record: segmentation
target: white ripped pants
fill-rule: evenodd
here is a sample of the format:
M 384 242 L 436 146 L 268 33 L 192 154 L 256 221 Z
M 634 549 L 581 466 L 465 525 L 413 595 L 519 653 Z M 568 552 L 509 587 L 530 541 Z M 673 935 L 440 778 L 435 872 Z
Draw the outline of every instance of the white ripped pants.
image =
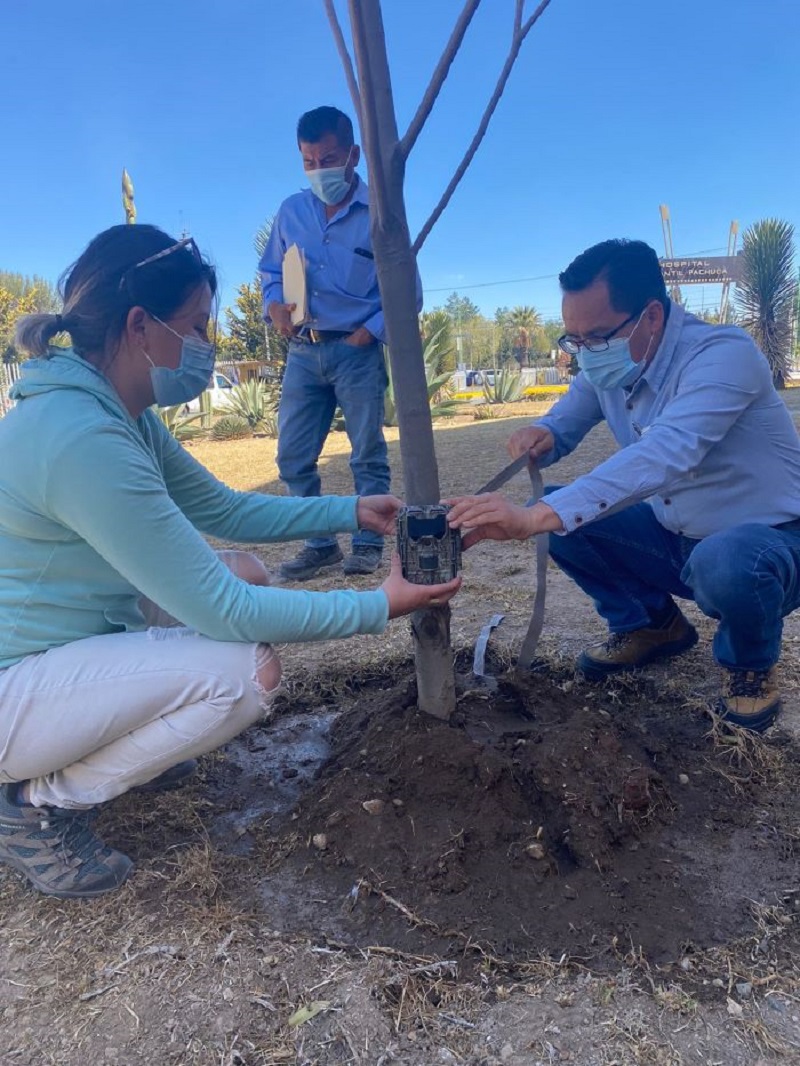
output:
M 30 802 L 37 806 L 84 808 L 108 800 L 149 781 L 180 761 L 204 754 L 224 744 L 263 716 L 280 682 L 280 663 L 269 645 L 214 641 L 182 627 L 148 600 L 142 600 L 148 630 L 89 637 L 27 658 L 0 671 L 0 783 L 30 781 Z M 229 551 L 218 554 L 234 573 L 253 584 L 269 583 L 264 566 L 250 553 Z

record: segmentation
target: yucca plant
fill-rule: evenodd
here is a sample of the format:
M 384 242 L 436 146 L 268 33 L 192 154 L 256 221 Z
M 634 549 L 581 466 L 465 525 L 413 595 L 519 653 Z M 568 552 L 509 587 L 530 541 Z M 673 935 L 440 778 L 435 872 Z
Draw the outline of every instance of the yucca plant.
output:
M 264 431 L 271 418 L 274 419 L 276 405 L 273 393 L 262 380 L 254 379 L 233 387 L 226 398 L 226 411 L 246 421 L 252 432 Z
M 488 404 L 499 404 L 515 402 L 522 398 L 523 390 L 521 374 L 509 368 L 505 368 L 495 373 L 494 384 L 484 381 L 483 392 L 484 401 Z
M 426 344 L 423 352 L 428 398 L 432 418 L 453 416 L 461 407 L 461 402 L 452 397 L 451 371 L 438 372 L 439 367 L 444 357 L 443 349 L 445 338 L 444 330 L 439 330 L 430 337 Z M 398 425 L 394 388 L 390 362 L 387 355 L 386 363 L 389 382 L 385 396 L 384 424 L 389 427 Z
M 795 298 L 796 284 L 793 267 L 794 249 L 794 228 L 790 223 L 776 219 L 764 219 L 753 224 L 744 234 L 742 256 L 742 277 L 736 288 L 736 301 L 740 323 L 753 337 L 768 360 L 776 386 L 783 387 L 788 372 L 790 359 L 792 306 Z
M 180 441 L 186 440 L 199 436 L 203 431 L 202 427 L 192 424 L 203 418 L 202 413 L 186 413 L 185 405 L 181 404 L 164 408 L 158 408 L 158 414 L 161 421 L 173 437 Z

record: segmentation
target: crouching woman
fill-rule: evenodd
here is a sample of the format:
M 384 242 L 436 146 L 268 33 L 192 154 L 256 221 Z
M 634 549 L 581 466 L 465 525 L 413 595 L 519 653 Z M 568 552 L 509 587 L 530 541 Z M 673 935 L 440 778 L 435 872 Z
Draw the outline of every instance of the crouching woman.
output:
M 102 843 L 91 826 L 95 807 L 131 789 L 175 783 L 193 767 L 192 759 L 223 744 L 262 716 L 281 679 L 273 642 L 315 641 L 383 631 L 388 619 L 455 595 L 459 582 L 427 587 L 407 584 L 396 563 L 379 589 L 320 593 L 270 588 L 264 566 L 249 552 L 213 552 L 203 535 L 240 543 L 284 541 L 366 528 L 391 533 L 400 501 L 392 496 L 296 499 L 233 491 L 218 481 L 171 437 L 151 406 L 187 403 L 208 385 L 215 361 L 207 330 L 217 288 L 215 272 L 190 239 L 177 241 L 153 226 L 116 226 L 96 236 L 64 277 L 62 314 L 28 316 L 20 321 L 16 340 L 31 355 L 11 393 L 17 404 L 0 422 L 0 778 L 0 861 L 17 869 L 41 892 L 62 897 L 94 896 L 117 888 L 132 872 L 132 860 Z M 50 346 L 58 333 L 69 334 L 72 348 Z

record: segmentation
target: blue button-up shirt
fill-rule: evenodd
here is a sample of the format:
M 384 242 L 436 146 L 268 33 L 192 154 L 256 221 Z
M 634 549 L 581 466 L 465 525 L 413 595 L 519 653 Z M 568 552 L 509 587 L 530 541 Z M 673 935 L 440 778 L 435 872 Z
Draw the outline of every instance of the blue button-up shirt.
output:
M 384 321 L 372 248 L 367 185 L 359 177 L 355 190 L 347 204 L 330 219 L 326 217 L 325 206 L 308 188 L 290 197 L 282 203 L 273 224 L 269 240 L 259 264 L 265 319 L 269 302 L 284 302 L 282 283 L 282 261 L 286 249 L 296 242 L 305 255 L 310 322 L 306 324 L 319 330 L 353 331 L 361 325 L 382 342 L 386 340 Z M 418 310 L 422 307 L 421 284 L 417 275 Z
M 579 373 L 567 393 L 539 423 L 553 432 L 556 446 L 540 463 L 545 467 L 571 452 L 593 426 L 605 418 L 621 450 L 587 474 L 546 497 L 568 532 L 609 512 L 648 499 L 659 522 L 669 530 L 697 539 L 748 521 L 773 526 L 800 517 L 800 440 L 787 408 L 775 390 L 767 361 L 748 334 L 737 327 L 708 325 L 673 302 L 658 351 L 633 388 L 598 390 Z

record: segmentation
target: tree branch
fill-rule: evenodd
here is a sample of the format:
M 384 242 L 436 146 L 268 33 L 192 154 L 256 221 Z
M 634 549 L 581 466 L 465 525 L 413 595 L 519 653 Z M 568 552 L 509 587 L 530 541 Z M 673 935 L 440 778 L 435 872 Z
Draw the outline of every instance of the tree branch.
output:
M 541 0 L 540 4 L 518 33 L 514 32 L 510 49 L 494 90 L 483 114 L 477 130 L 462 160 L 437 205 L 423 226 L 413 244 L 413 252 L 417 254 L 438 219 L 443 212 L 471 162 L 486 133 L 490 121 L 504 90 L 522 44 L 532 28 L 549 4 L 551 0 Z
M 525 0 L 516 0 L 514 24 L 514 37 L 521 31 L 522 19 L 524 8 Z
M 436 67 L 418 108 L 400 144 L 403 158 L 407 158 L 417 140 L 432 109 L 462 43 L 467 29 L 482 0 L 466 0 L 465 5 L 455 25 L 451 35 Z
M 323 0 L 325 8 L 339 55 L 343 66 L 349 90 L 356 114 L 357 124 L 361 127 L 362 120 L 361 97 L 351 57 L 348 50 L 334 4 L 334 0 Z
M 381 149 L 381 140 L 378 130 L 377 108 L 375 103 L 376 91 L 370 61 L 368 34 L 366 30 L 360 0 L 349 0 L 349 9 L 356 61 L 358 66 L 360 82 L 364 88 L 367 105 L 363 110 L 362 119 L 362 129 L 370 170 L 370 197 L 379 225 L 385 225 L 388 214 L 388 203 L 387 184 L 384 158 Z M 326 4 L 333 0 L 325 0 Z

